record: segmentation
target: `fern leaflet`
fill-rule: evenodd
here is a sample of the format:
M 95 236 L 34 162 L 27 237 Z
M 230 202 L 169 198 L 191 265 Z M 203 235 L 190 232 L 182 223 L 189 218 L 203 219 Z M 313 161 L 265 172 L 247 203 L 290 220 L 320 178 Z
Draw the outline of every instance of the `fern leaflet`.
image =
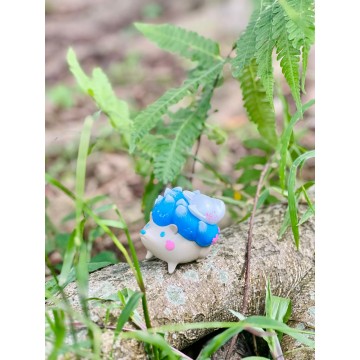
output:
M 289 34 L 289 38 L 297 49 L 302 49 L 302 74 L 301 83 L 302 91 L 305 92 L 305 79 L 306 75 L 309 51 L 311 46 L 314 42 L 315 31 L 314 20 L 314 0 L 288 0 L 288 3 L 283 0 L 281 2 L 283 7 L 289 18 L 286 25 Z
M 282 72 L 290 88 L 291 92 L 296 104 L 297 110 L 301 110 L 300 88 L 299 77 L 300 50 L 294 47 L 292 41 L 288 38 L 287 23 L 289 18 L 282 7 L 279 6 L 274 8 L 275 13 L 273 20 L 273 38 L 275 41 L 277 56 L 277 61 L 279 59 Z
M 244 105 L 248 113 L 250 120 L 257 125 L 259 133 L 274 147 L 277 145 L 277 137 L 275 125 L 275 115 L 273 107 L 268 100 L 265 90 L 261 81 L 257 76 L 257 65 L 254 58 L 244 69 L 240 77 L 240 83 L 243 95 Z
M 131 139 L 130 152 L 134 151 L 137 144 L 152 128 L 154 128 L 161 118 L 167 111 L 170 106 L 175 104 L 182 100 L 185 96 L 194 92 L 200 84 L 208 83 L 213 81 L 222 69 L 224 61 L 217 63 L 203 71 L 197 72 L 195 76 L 185 80 L 182 86 L 178 88 L 170 89 L 155 102 L 150 105 L 135 117 L 132 135 Z
M 117 98 L 107 77 L 104 73 L 100 68 L 95 68 L 92 73 L 93 85 L 94 98 L 97 104 L 102 111 L 108 116 L 113 127 L 118 130 L 124 132 L 124 135 L 128 135 L 129 129 L 130 131 L 131 121 L 129 118 L 129 111 L 128 106 L 126 102 Z
M 273 39 L 273 26 L 274 8 L 279 5 L 271 0 L 267 0 L 265 3 L 265 8 L 261 17 L 258 22 L 258 26 L 256 30 L 256 49 L 255 56 L 258 66 L 258 75 L 262 81 L 267 94 L 268 100 L 273 105 L 274 74 L 273 76 L 272 55 L 275 44 L 275 39 Z
M 213 88 L 211 88 L 205 93 L 196 110 L 185 109 L 181 109 L 170 116 L 174 119 L 168 128 L 175 137 L 167 139 L 166 145 L 161 147 L 161 152 L 160 150 L 154 160 L 154 172 L 157 179 L 164 183 L 171 181 L 179 174 L 187 158 L 187 153 L 201 133 L 205 122 L 207 113 L 210 107 L 210 100 L 213 92 Z
M 219 44 L 200 35 L 195 32 L 189 31 L 170 24 L 165 24 L 157 25 L 153 24 L 135 23 L 135 27 L 149 39 L 156 43 L 161 48 L 171 52 L 176 53 L 193 61 L 197 61 L 203 64 L 208 65 L 215 62 L 222 61 L 219 50 Z
M 129 117 L 129 110 L 126 102 L 117 98 L 107 77 L 103 71 L 99 68 L 95 68 L 92 73 L 92 78 L 88 77 L 81 67 L 78 61 L 75 53 L 71 47 L 67 54 L 67 60 L 70 70 L 74 76 L 79 86 L 83 92 L 91 96 L 95 101 L 98 107 L 108 116 L 113 127 L 123 133 L 123 135 L 128 142 L 127 136 L 131 125 L 131 120 Z
M 244 32 L 236 42 L 236 56 L 232 60 L 232 73 L 234 77 L 238 78 L 241 74 L 244 68 L 250 61 L 254 56 L 256 48 L 255 49 L 256 41 L 256 33 L 255 31 L 257 26 L 261 11 L 261 7 L 255 9 L 252 14 L 249 22 Z

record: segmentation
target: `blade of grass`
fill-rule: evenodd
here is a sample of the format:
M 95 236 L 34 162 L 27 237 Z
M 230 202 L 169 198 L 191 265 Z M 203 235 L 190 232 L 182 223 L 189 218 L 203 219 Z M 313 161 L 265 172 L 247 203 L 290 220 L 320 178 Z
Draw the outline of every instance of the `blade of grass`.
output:
M 280 140 L 280 155 L 279 170 L 279 174 L 280 182 L 282 189 L 285 189 L 285 175 L 286 169 L 287 151 L 294 126 L 299 119 L 302 118 L 302 114 L 312 106 L 313 106 L 316 100 L 311 100 L 302 106 L 302 111 L 298 111 L 294 114 L 285 130 L 284 130 Z
M 115 210 L 120 220 L 121 223 L 122 221 L 125 225 L 124 231 L 126 235 L 130 251 L 137 276 L 137 280 L 139 287 L 141 291 L 144 295 L 142 298 L 142 303 L 144 315 L 146 326 L 148 329 L 152 327 L 149 313 L 147 303 L 146 291 L 145 286 L 143 280 L 139 262 L 135 248 L 134 244 L 131 238 L 130 233 L 122 216 L 120 212 L 116 206 Z
M 71 234 L 67 246 L 64 257 L 63 266 L 62 264 L 61 272 L 58 278 L 60 287 L 64 285 L 68 277 L 71 270 L 72 265 L 76 250 L 75 245 L 75 240 L 76 230 L 74 230 Z
M 123 332 L 119 336 L 124 339 L 135 339 L 152 345 L 156 347 L 161 349 L 168 357 L 169 360 L 177 360 L 178 356 L 174 354 L 173 350 L 170 345 L 166 342 L 164 338 L 158 334 L 154 334 L 147 331 L 137 330 L 139 331 Z
M 81 133 L 76 168 L 75 191 L 76 231 L 75 240 L 75 245 L 79 250 L 79 255 L 78 260 L 75 266 L 77 289 L 82 310 L 86 319 L 91 322 L 89 314 L 87 299 L 88 295 L 88 285 L 89 275 L 87 263 L 88 263 L 88 251 L 86 243 L 84 242 L 83 235 L 85 222 L 84 213 L 84 206 L 87 204 L 83 201 L 84 197 L 87 160 L 90 145 L 91 131 L 94 120 L 93 116 L 87 116 L 85 119 L 83 129 Z M 94 358 L 98 358 L 100 354 L 99 349 L 98 342 L 93 331 L 93 325 L 88 328 L 88 335 L 91 342 L 91 347 L 94 353 Z
M 88 207 L 84 205 L 84 210 L 95 222 L 99 226 L 103 229 L 105 233 L 109 236 L 120 251 L 124 256 L 127 262 L 134 274 L 137 279 L 137 275 L 134 266 L 130 257 L 126 249 L 117 238 L 113 232 L 104 224 L 102 219 L 101 219 Z M 46 173 L 46 182 L 49 183 L 64 192 L 68 196 L 75 201 L 76 196 L 66 187 L 50 175 Z
M 47 256 L 45 256 L 45 260 L 46 264 L 52 275 L 55 283 L 54 287 L 56 287 L 60 293 L 63 304 L 70 322 L 70 331 L 74 345 L 76 346 L 77 342 L 78 342 L 76 333 L 75 329 L 73 325 L 73 319 L 69 309 L 71 310 L 71 306 L 68 299 L 65 294 L 62 287 L 59 284 L 59 282 L 54 268 Z M 50 293 L 45 289 L 45 297 L 46 299 L 50 299 L 52 298 L 52 294 L 48 294 Z
M 298 226 L 302 225 L 304 223 L 310 219 L 315 213 L 314 209 L 310 207 L 309 207 L 303 215 L 298 223 Z
M 315 156 L 315 151 L 313 150 L 305 153 L 301 155 L 296 159 L 291 167 L 288 182 L 288 199 L 290 219 L 293 234 L 297 251 L 299 248 L 299 229 L 298 225 L 297 208 L 295 190 L 296 175 L 298 166 L 303 162 Z
M 80 139 L 76 170 L 75 194 L 76 196 L 75 202 L 76 214 L 76 230 L 75 245 L 79 247 L 81 243 L 81 239 L 82 237 L 80 225 L 82 218 L 84 203 L 83 199 L 84 197 L 85 182 L 86 170 L 86 165 L 91 134 L 91 130 L 93 122 L 93 116 L 88 116 L 85 120 L 83 128 Z
M 301 188 L 307 202 L 308 206 L 312 209 L 313 213 L 315 213 L 315 209 L 313 204 L 310 198 L 309 197 L 307 192 L 304 186 L 301 187 Z
M 311 332 L 303 332 L 305 331 L 300 332 L 295 329 L 291 328 L 285 324 L 281 322 L 275 320 L 260 316 L 252 316 L 243 321 L 250 326 L 254 326 L 263 328 L 270 329 L 284 333 L 292 337 L 302 343 L 310 347 L 314 347 L 315 342 L 302 334 L 306 334 L 315 335 Z
M 290 225 L 290 221 L 289 206 L 286 210 L 283 222 L 279 231 L 278 238 L 278 240 L 281 240 L 286 231 Z M 302 188 L 307 189 L 313 186 L 315 182 L 313 181 L 307 181 L 302 187 L 295 192 L 296 200 L 296 208 L 298 203 L 299 198 Z
M 247 326 L 251 327 L 270 328 L 281 331 L 285 333 L 289 332 L 296 334 L 301 334 L 314 335 L 314 332 L 310 331 L 291 328 L 288 326 L 275 320 L 269 319 L 263 316 L 251 316 L 240 322 L 203 322 L 193 323 L 171 324 L 159 326 L 148 330 L 149 332 L 154 333 L 176 332 L 181 331 L 196 329 L 217 329 L 224 328 L 243 327 Z M 286 332 L 284 330 L 285 328 Z
M 136 308 L 140 299 L 143 297 L 143 293 L 139 292 L 135 292 L 130 298 L 126 304 L 119 317 L 117 321 L 117 323 L 114 335 L 114 341 L 122 330 L 124 325 L 129 319 L 132 313 Z
M 77 288 L 81 305 L 85 316 L 89 316 L 88 307 L 86 300 L 88 296 L 88 286 L 89 274 L 88 270 L 87 257 L 88 257 L 86 243 L 82 242 L 80 249 L 80 253 L 79 256 L 78 261 L 75 267 L 75 271 L 77 283 Z
M 220 334 L 211 339 L 208 343 L 201 351 L 201 352 L 198 357 L 197 360 L 206 360 L 210 359 L 212 354 L 213 354 L 222 346 L 229 340 L 234 336 L 244 330 L 244 328 L 242 327 L 238 327 L 234 328 L 230 328 L 224 331 Z
M 147 303 L 145 286 L 143 280 L 138 259 L 135 248 L 128 229 L 126 224 L 119 210 L 115 206 L 115 211 L 119 217 L 121 223 L 124 224 L 124 231 L 126 235 L 133 260 L 133 262 L 130 258 L 128 253 L 121 243 L 118 240 L 112 231 L 104 224 L 104 220 L 100 219 L 86 204 L 83 204 L 83 210 L 107 233 L 111 238 L 125 257 L 129 265 L 133 272 L 139 287 L 141 291 L 144 295 L 142 299 L 142 302 L 146 326 L 147 328 L 151 328 L 151 323 Z M 58 188 L 65 190 L 66 195 L 67 194 L 74 199 L 78 198 L 73 194 L 65 187 L 58 182 L 53 180 L 51 176 L 47 176 L 47 181 L 58 187 L 58 184 L 62 186 Z M 157 358 L 156 354 L 156 350 L 154 349 L 155 358 Z

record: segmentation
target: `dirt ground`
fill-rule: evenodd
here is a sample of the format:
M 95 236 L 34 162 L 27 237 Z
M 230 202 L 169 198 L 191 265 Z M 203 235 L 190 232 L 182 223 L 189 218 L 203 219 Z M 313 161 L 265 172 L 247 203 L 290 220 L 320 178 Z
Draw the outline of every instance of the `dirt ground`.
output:
M 46 87 L 47 91 L 46 106 L 46 171 L 63 182 L 69 189 L 74 189 L 76 154 L 79 138 L 85 116 L 93 113 L 96 109 L 92 101 L 76 91 L 75 82 L 66 65 L 66 52 L 69 46 L 73 47 L 83 67 L 89 73 L 93 67 L 99 66 L 107 73 L 119 97 L 128 101 L 132 109 L 141 109 L 155 100 L 169 88 L 180 84 L 185 76 L 187 63 L 175 56 L 159 49 L 138 33 L 131 23 L 137 22 L 172 23 L 197 32 L 220 43 L 222 54 L 226 55 L 236 39 L 246 26 L 251 12 L 251 0 L 190 0 L 176 1 L 160 0 L 156 1 L 136 0 L 46 0 Z M 131 230 L 140 258 L 144 258 L 144 250 L 139 240 L 138 232 L 143 225 L 143 218 L 141 210 L 141 197 L 144 190 L 144 180 L 135 173 L 131 158 L 117 147 L 116 139 L 105 117 L 100 117 L 93 129 L 93 138 L 98 138 L 100 151 L 93 152 L 88 161 L 86 192 L 87 198 L 100 194 L 107 194 L 122 212 Z M 246 152 L 240 141 L 254 133 L 254 127 L 249 123 L 242 105 L 241 92 L 236 81 L 231 80 L 229 68 L 225 72 L 225 84 L 215 92 L 212 109 L 218 109 L 210 117 L 209 121 L 219 125 L 229 134 L 226 146 L 219 146 L 203 137 L 200 146 L 199 157 L 217 166 L 222 173 L 235 180 L 239 175 L 232 167 Z M 47 213 L 61 232 L 72 231 L 73 222 L 62 223 L 61 219 L 73 210 L 73 203 L 63 194 L 48 186 L 45 191 L 48 201 Z M 300 142 L 307 147 L 314 148 L 314 108 L 306 113 L 302 127 L 308 130 Z M 304 102 L 314 98 L 314 50 L 309 60 L 307 84 L 307 94 L 302 97 Z M 103 237 L 95 241 L 95 252 L 114 248 L 111 240 Z M 193 183 L 195 188 L 207 190 L 200 178 L 195 177 Z M 275 106 L 281 124 L 281 104 L 277 99 Z M 313 176 L 314 170 L 313 165 L 307 169 L 309 179 Z M 221 226 L 229 225 L 232 220 L 228 215 Z M 59 261 L 59 253 L 53 255 L 53 262 Z M 202 167 L 197 163 L 196 174 L 201 173 Z M 59 89 L 60 85 L 65 87 L 65 96 Z M 277 66 L 276 72 L 280 78 L 281 71 Z M 124 236 L 120 235 L 121 241 L 126 242 Z M 74 101 L 69 100 L 69 90 Z M 285 93 L 290 96 L 288 91 L 284 85 Z

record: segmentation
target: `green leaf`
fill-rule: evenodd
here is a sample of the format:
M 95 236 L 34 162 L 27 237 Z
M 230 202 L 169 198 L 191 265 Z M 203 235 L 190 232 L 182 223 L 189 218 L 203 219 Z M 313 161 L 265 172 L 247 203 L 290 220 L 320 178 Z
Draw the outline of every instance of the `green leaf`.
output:
M 302 110 L 295 113 L 292 117 L 288 125 L 284 130 L 281 136 L 280 143 L 280 152 L 279 173 L 280 183 L 282 188 L 285 189 L 285 183 L 286 161 L 286 155 L 290 140 L 293 129 L 295 125 L 305 111 L 307 111 L 310 107 L 314 105 L 315 100 L 311 100 L 302 106 Z
M 289 36 L 289 38 L 292 42 L 294 46 L 302 51 L 302 70 L 301 87 L 303 92 L 305 93 L 305 83 L 308 60 L 309 53 L 311 46 L 314 42 L 315 35 L 314 12 L 314 0 L 281 0 L 280 3 L 288 17 L 286 26 Z
M 263 3 L 262 1 L 260 7 L 256 7 L 253 12 L 244 33 L 240 36 L 236 43 L 236 56 L 233 58 L 231 63 L 232 67 L 232 73 L 235 78 L 239 78 L 242 74 L 244 69 L 250 62 L 254 57 L 256 49 L 256 32 L 258 25 L 259 21 L 261 17 L 260 15 L 263 9 Z
M 168 356 L 168 360 L 177 360 L 178 358 L 174 351 L 171 347 L 164 339 L 161 335 L 152 333 L 145 331 L 137 330 L 139 331 L 124 332 L 120 333 L 120 337 L 124 339 L 136 339 L 136 340 L 144 342 L 148 344 L 154 345 L 160 349 Z
M 303 186 L 302 185 L 301 189 L 304 194 L 305 197 L 309 207 L 308 208 L 301 218 L 298 224 L 298 226 L 299 226 L 304 223 L 308 220 L 314 215 L 315 215 L 315 207 L 308 195 L 305 187 Z
M 144 294 L 140 292 L 135 292 L 126 303 L 126 304 L 119 317 L 117 321 L 116 327 L 114 333 L 115 338 L 117 337 L 122 330 L 124 325 L 129 319 L 134 310 L 137 308 L 139 300 L 143 297 Z
M 195 76 L 185 80 L 182 86 L 178 88 L 170 89 L 156 101 L 138 114 L 134 120 L 134 125 L 131 140 L 130 152 L 134 151 L 137 144 L 147 133 L 157 125 L 163 115 L 167 112 L 169 107 L 177 103 L 186 96 L 194 92 L 197 88 L 199 84 L 204 83 L 206 84 L 214 81 L 221 71 L 224 64 L 224 61 L 213 65 L 201 71 L 198 71 Z
M 305 187 L 303 186 L 302 185 L 301 189 L 304 195 L 308 205 L 313 211 L 314 213 L 315 211 L 315 209 L 313 204 L 309 196 L 308 195 L 308 194 Z
M 261 139 L 248 139 L 243 141 L 243 145 L 245 148 L 252 149 L 258 149 L 263 151 L 266 153 L 270 153 L 274 150 L 273 149 L 271 146 Z
M 215 62 L 222 61 L 219 50 L 219 44 L 209 39 L 204 38 L 195 32 L 186 30 L 176 26 L 168 24 L 163 24 L 159 25 L 155 24 L 135 23 L 135 27 L 149 39 L 156 43 L 160 48 L 180 55 L 193 61 L 197 61 L 204 65 L 209 65 Z
M 71 72 L 74 76 L 79 86 L 83 92 L 92 96 L 93 96 L 93 92 L 91 84 L 91 80 L 85 73 L 82 69 L 78 61 L 75 53 L 73 49 L 71 48 L 70 47 L 67 53 L 67 62 L 69 66 L 69 68 Z
M 306 210 L 306 211 L 302 216 L 299 222 L 298 221 L 298 226 L 302 225 L 304 223 L 310 219 L 311 217 L 315 215 L 315 209 L 310 207 Z
M 239 333 L 243 330 L 243 327 L 238 327 L 234 328 L 230 328 L 224 331 L 218 335 L 212 338 L 201 351 L 201 352 L 198 357 L 197 360 L 209 360 L 211 359 L 211 355 L 213 354 L 222 346 L 233 337 Z
M 61 349 L 64 343 L 66 337 L 66 333 L 65 314 L 63 310 L 59 309 L 52 309 L 53 319 L 47 314 L 45 314 L 48 323 L 53 333 L 54 337 L 54 343 L 53 348 L 51 352 L 48 357 L 49 360 L 56 360 Z
M 93 210 L 95 214 L 98 214 L 106 212 L 110 210 L 114 210 L 115 206 L 115 205 L 111 203 L 112 204 L 106 204 L 94 209 Z
M 91 258 L 90 263 L 90 264 L 95 263 L 103 263 L 114 264 L 118 263 L 118 260 L 114 252 L 110 251 L 102 251 L 98 253 L 93 257 Z
M 291 167 L 288 182 L 288 199 L 290 218 L 292 230 L 297 250 L 299 248 L 299 227 L 296 225 L 298 224 L 297 209 L 295 193 L 295 186 L 297 169 L 300 164 L 309 159 L 315 156 L 315 151 L 313 150 L 305 153 L 299 156 L 294 162 Z
M 294 47 L 291 41 L 288 37 L 288 33 L 286 29 L 286 16 L 280 6 L 277 13 L 274 18 L 274 27 L 277 28 L 273 34 L 273 38 L 276 38 L 276 44 L 277 60 L 280 61 L 280 66 L 287 82 L 289 86 L 293 97 L 296 104 L 297 110 L 301 111 L 300 87 L 299 78 L 299 72 L 300 50 Z
M 66 251 L 69 241 L 71 237 L 71 234 L 67 233 L 57 233 L 55 237 L 55 241 L 57 249 L 59 249 L 61 254 L 63 255 Z
M 204 133 L 208 138 L 209 140 L 216 141 L 214 142 L 218 145 L 224 144 L 227 141 L 228 137 L 227 133 L 220 126 L 213 124 L 205 123 L 205 129 Z
M 303 334 L 314 334 L 309 332 L 300 331 L 297 329 L 291 328 L 285 324 L 281 322 L 268 318 L 260 316 L 252 316 L 247 318 L 244 321 L 245 326 L 249 325 L 250 326 L 268 329 L 272 329 L 276 331 L 279 331 L 292 337 L 302 343 L 310 347 L 314 348 L 314 341 Z
M 154 172 L 157 179 L 161 182 L 165 184 L 174 180 L 179 174 L 186 161 L 188 153 L 197 139 L 201 134 L 205 122 L 207 117 L 207 113 L 210 108 L 210 102 L 213 92 L 213 87 L 211 86 L 206 91 L 194 110 L 190 110 L 189 108 L 181 109 L 175 113 L 169 114 L 172 119 L 172 121 L 168 129 L 169 133 L 173 135 L 166 139 L 159 148 L 157 155 L 154 159 Z
M 278 236 L 278 240 L 281 240 L 286 231 L 291 224 L 290 220 L 289 207 L 287 207 L 282 225 L 281 226 Z M 310 181 L 308 182 L 307 182 L 299 189 L 295 192 L 296 202 L 296 208 L 303 188 L 307 189 L 313 186 L 315 183 L 314 181 Z M 288 196 L 287 191 L 284 192 L 285 196 Z
M 269 189 L 265 189 L 264 191 L 260 193 L 257 204 L 256 209 L 259 209 L 264 203 L 268 198 L 270 194 Z
M 251 169 L 246 169 L 241 176 L 237 179 L 237 183 L 246 184 L 248 184 L 254 181 L 258 181 L 259 178 L 261 173 L 261 170 L 250 168 Z
M 76 55 L 72 48 L 69 48 L 67 55 L 67 59 L 70 71 L 71 71 L 82 91 L 91 96 L 95 101 L 97 105 L 109 118 L 112 126 L 117 130 L 122 132 L 125 139 L 128 143 L 127 137 L 132 124 L 132 122 L 130 118 L 128 106 L 126 102 L 117 98 L 105 73 L 99 68 L 95 68 L 92 73 L 92 78 L 88 77 L 82 69 L 76 57 Z
M 89 275 L 87 259 L 88 257 L 87 247 L 84 241 L 81 245 L 79 257 L 75 269 L 76 278 L 77 282 L 77 288 L 83 311 L 87 316 L 88 312 L 87 304 L 85 300 L 88 296 L 88 287 Z
M 126 224 L 122 221 L 118 220 L 104 219 L 100 219 L 102 224 L 111 227 L 116 227 L 114 228 L 124 229 L 126 228 Z
M 287 322 L 291 314 L 291 300 L 289 299 L 271 295 L 270 281 L 267 279 L 266 290 L 266 297 L 265 304 L 266 316 L 272 319 L 285 323 Z M 281 340 L 281 338 L 278 339 Z
M 131 121 L 129 117 L 129 111 L 128 106 L 126 102 L 117 98 L 107 77 L 103 71 L 99 68 L 94 68 L 92 75 L 92 81 L 94 96 L 94 98 L 99 108 L 109 117 L 111 124 L 113 128 L 122 132 L 126 135 L 126 134 L 130 129 L 131 125 Z
M 264 156 L 249 155 L 244 157 L 238 162 L 235 164 L 234 168 L 237 170 L 244 168 L 247 168 L 256 165 L 260 164 L 261 165 L 265 165 L 265 164 L 267 160 Z
M 289 226 L 291 225 L 290 218 L 289 208 L 287 208 L 285 213 L 283 221 L 279 231 L 278 238 L 278 240 L 281 240 Z M 296 201 L 296 205 L 297 207 L 297 203 Z
M 91 130 L 93 123 L 93 118 L 90 116 L 86 117 L 80 139 L 77 161 L 76 166 L 75 192 L 76 200 L 75 198 L 76 220 L 76 226 L 75 245 L 79 248 L 82 241 L 83 220 L 84 196 L 85 185 L 86 169 L 86 165 L 90 140 L 91 134 Z
M 76 252 L 75 241 L 76 230 L 74 230 L 71 234 L 71 235 L 67 243 L 66 251 L 65 251 L 63 264 L 62 267 L 61 272 L 58 278 L 59 284 L 61 286 L 63 286 L 68 278 L 71 270 L 73 260 Z
M 253 59 L 249 64 L 244 67 L 242 73 L 239 78 L 243 96 L 244 106 L 246 109 L 250 120 L 256 124 L 259 132 L 262 136 L 271 146 L 275 147 L 277 143 L 277 138 L 275 122 L 275 113 L 272 105 L 268 100 L 264 87 L 261 81 L 257 76 L 257 65 L 255 60 Z
M 272 55 L 275 44 L 275 39 L 273 39 L 273 20 L 275 12 L 275 8 L 279 6 L 277 2 L 273 2 L 268 0 L 264 0 L 264 10 L 261 17 L 258 22 L 258 25 L 256 29 L 256 47 L 255 56 L 258 67 L 257 73 L 262 82 L 266 92 L 269 103 L 273 105 L 273 99 L 274 79 L 272 61 Z
M 149 182 L 146 184 L 144 192 L 142 199 L 142 209 L 144 213 L 145 220 L 146 224 L 150 219 L 150 213 L 154 205 L 156 199 L 161 192 L 164 186 L 161 182 L 154 182 L 155 178 L 153 172 L 150 177 Z

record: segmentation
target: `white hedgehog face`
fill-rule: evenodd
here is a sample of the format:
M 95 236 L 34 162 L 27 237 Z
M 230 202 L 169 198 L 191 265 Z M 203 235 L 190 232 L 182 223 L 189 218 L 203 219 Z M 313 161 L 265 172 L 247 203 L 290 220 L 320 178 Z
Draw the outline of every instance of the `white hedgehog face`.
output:
M 164 243 L 165 248 L 171 248 L 175 240 L 179 236 L 177 226 L 173 224 L 166 226 L 159 226 L 151 219 L 140 232 L 142 241 L 145 246 L 158 246 L 163 243 Z

